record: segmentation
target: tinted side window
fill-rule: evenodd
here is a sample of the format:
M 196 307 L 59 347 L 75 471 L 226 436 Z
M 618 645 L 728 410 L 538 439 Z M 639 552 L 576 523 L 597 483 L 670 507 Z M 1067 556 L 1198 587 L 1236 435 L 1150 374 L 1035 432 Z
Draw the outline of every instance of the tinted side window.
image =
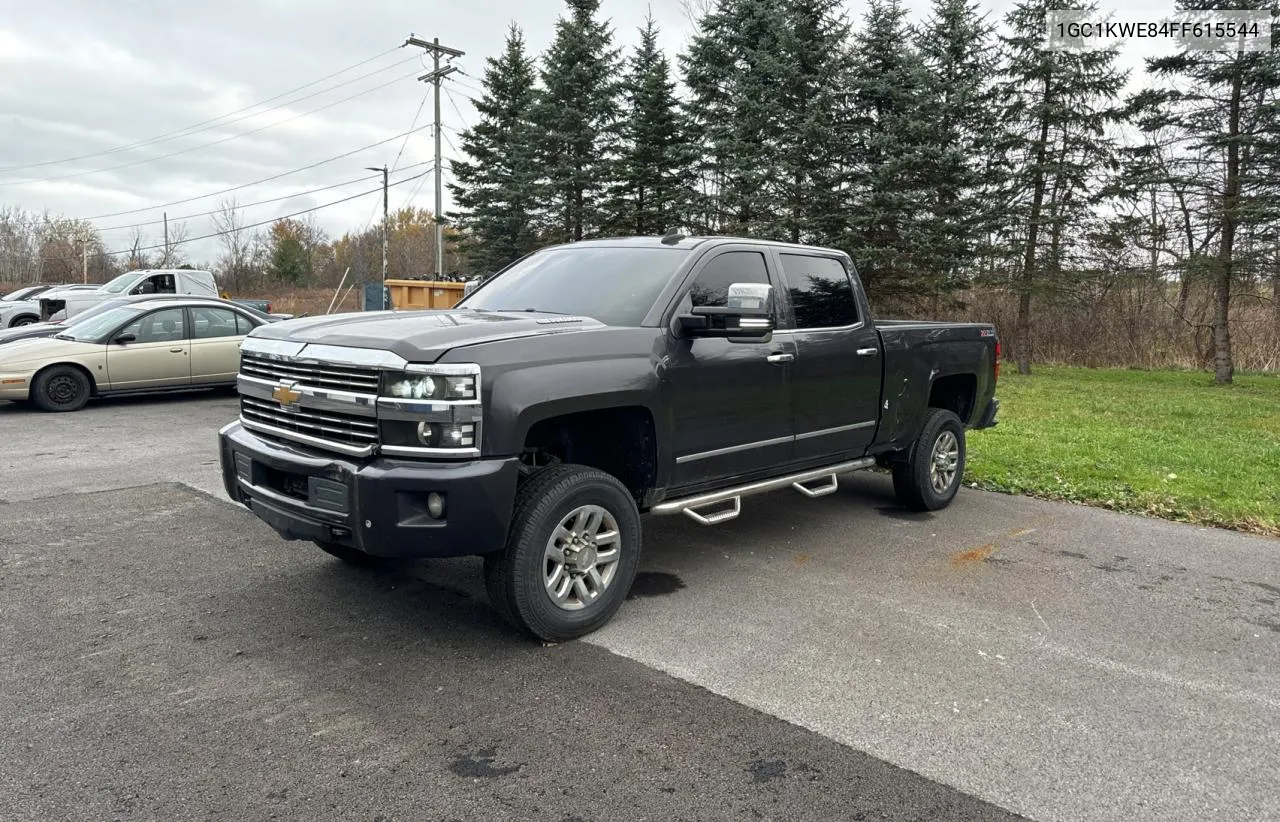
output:
M 727 307 L 728 287 L 735 283 L 770 284 L 764 255 L 758 252 L 736 251 L 722 254 L 712 259 L 697 276 L 689 294 L 693 306 Z
M 237 314 L 229 310 L 223 309 L 203 307 L 192 308 L 193 338 L 202 339 L 232 336 L 237 336 Z
M 237 330 L 237 334 L 242 335 L 247 335 L 256 325 L 249 319 L 243 315 L 237 313 L 236 316 Z
M 185 337 L 184 326 L 184 311 L 180 308 L 155 311 L 144 316 L 121 331 L 122 334 L 134 334 L 137 343 L 182 341 Z
M 827 328 L 851 325 L 858 322 L 858 313 L 850 278 L 842 263 L 835 259 L 792 254 L 781 254 L 784 276 L 789 296 L 794 309 L 797 328 Z

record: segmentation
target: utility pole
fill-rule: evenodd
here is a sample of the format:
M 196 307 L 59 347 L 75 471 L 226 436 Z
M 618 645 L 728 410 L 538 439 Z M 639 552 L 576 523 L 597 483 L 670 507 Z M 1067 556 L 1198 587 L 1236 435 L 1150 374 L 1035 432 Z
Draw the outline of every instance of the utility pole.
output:
M 383 288 L 382 295 L 383 307 L 386 308 L 385 300 L 386 294 L 385 290 L 388 271 L 389 224 L 388 179 L 388 169 L 385 164 L 381 167 L 367 167 L 367 170 L 380 171 L 383 176 L 383 209 L 382 232 L 382 262 L 381 283 Z
M 444 265 L 444 226 L 442 220 L 443 203 L 441 111 L 441 84 L 444 78 L 458 70 L 456 66 L 449 65 L 441 67 L 442 55 L 451 59 L 464 56 L 465 52 L 439 44 L 438 37 L 429 42 L 411 35 L 403 45 L 414 45 L 432 53 L 434 64 L 434 70 L 419 77 L 419 81 L 431 82 L 434 87 L 435 189 L 435 230 L 436 250 L 435 273 L 437 281 L 442 278 Z
M 162 264 L 162 268 L 168 268 L 169 266 L 170 255 L 169 236 L 167 218 L 167 212 L 163 212 L 164 230 L 164 259 Z
M 82 277 L 83 283 L 87 284 L 88 280 L 87 277 L 88 269 L 87 258 L 88 242 L 87 239 L 82 240 Z

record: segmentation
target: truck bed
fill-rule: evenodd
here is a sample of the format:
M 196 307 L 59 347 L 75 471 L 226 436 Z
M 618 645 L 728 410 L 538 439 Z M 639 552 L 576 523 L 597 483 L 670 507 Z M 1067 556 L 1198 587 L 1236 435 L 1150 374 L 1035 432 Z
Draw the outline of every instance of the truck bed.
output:
M 931 400 L 924 392 L 932 385 L 935 391 L 954 390 L 962 396 L 973 397 L 954 408 L 967 426 L 975 426 L 980 423 L 994 395 L 999 338 L 992 324 L 904 320 L 875 320 L 884 353 L 884 376 L 882 394 L 882 420 L 876 444 L 904 447 L 917 436 L 921 419 Z

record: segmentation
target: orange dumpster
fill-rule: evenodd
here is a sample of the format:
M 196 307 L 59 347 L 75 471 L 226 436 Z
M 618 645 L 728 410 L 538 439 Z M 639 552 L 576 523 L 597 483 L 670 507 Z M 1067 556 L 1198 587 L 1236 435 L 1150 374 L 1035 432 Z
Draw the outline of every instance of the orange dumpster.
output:
M 387 279 L 386 284 L 389 290 L 393 309 L 400 310 L 446 309 L 452 307 L 463 298 L 465 283 L 459 282 L 411 280 L 399 280 Z

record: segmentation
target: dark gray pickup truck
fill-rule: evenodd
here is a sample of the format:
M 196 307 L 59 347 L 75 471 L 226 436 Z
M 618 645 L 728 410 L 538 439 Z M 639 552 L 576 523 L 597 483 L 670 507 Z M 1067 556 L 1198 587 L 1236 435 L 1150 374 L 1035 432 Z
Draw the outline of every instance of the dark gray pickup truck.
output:
M 991 325 L 873 320 L 852 261 L 838 250 L 741 239 L 671 235 L 584 242 L 539 250 L 496 274 L 451 310 L 332 315 L 261 326 L 244 339 L 239 376 L 240 417 L 219 433 L 225 491 L 288 539 L 308 540 L 348 562 L 367 563 L 382 557 L 484 556 L 486 586 L 496 610 L 517 627 L 548 642 L 572 639 L 604 625 L 625 600 L 641 558 L 641 514 L 683 514 L 708 526 L 738 517 L 743 497 L 786 487 L 813 498 L 836 491 L 838 475 L 879 465 L 889 467 L 900 502 L 920 511 L 949 505 L 962 483 L 966 430 L 995 425 L 1000 348 Z

